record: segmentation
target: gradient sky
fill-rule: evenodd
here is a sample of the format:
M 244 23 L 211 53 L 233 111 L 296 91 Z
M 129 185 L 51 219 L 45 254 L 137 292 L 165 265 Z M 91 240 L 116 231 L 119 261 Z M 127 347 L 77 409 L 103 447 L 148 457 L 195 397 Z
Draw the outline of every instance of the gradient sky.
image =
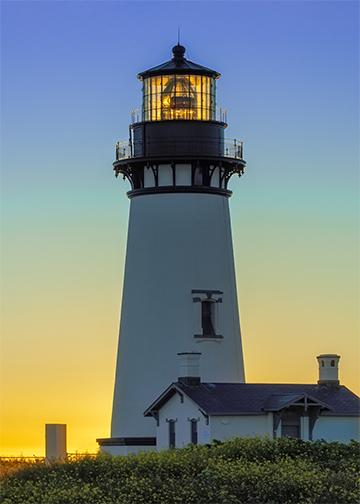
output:
M 218 85 L 218 103 L 228 110 L 228 137 L 244 138 L 248 168 L 245 176 L 232 182 L 231 210 L 247 382 L 313 382 L 317 380 L 317 353 L 340 353 L 341 382 L 359 393 L 358 256 L 358 55 L 358 2 L 346 1 L 202 1 L 194 2 L 28 1 L 2 1 L 2 203 L 2 441 L 1 454 L 43 454 L 45 422 L 68 423 L 69 451 L 96 451 L 95 438 L 109 435 L 129 202 L 126 183 L 113 177 L 114 142 L 127 138 L 130 110 L 141 103 L 141 89 L 136 73 L 169 59 L 179 24 L 188 58 L 223 73 Z

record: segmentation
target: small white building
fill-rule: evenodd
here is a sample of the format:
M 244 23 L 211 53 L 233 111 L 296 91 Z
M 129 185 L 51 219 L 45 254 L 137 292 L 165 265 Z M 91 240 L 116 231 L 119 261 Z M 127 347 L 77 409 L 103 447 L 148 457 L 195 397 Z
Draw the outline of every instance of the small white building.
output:
M 199 374 L 199 364 L 200 352 L 180 353 L 180 377 L 166 389 L 144 413 L 145 417 L 153 417 L 156 422 L 156 448 L 160 450 L 174 447 L 179 448 L 190 444 L 205 444 L 215 440 L 224 440 L 234 437 L 267 436 L 273 439 L 283 436 L 312 440 L 322 439 L 330 441 L 348 442 L 353 439 L 359 440 L 360 424 L 360 398 L 344 386 L 339 384 L 338 375 L 339 355 L 325 354 L 317 357 L 319 364 L 319 379 L 317 384 L 256 384 L 234 383 L 202 383 Z

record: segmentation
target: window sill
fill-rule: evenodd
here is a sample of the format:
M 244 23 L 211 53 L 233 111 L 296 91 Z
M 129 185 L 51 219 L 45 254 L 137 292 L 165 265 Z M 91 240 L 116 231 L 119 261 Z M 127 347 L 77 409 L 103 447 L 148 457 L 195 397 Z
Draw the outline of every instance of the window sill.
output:
M 215 341 L 220 342 L 225 338 L 221 335 L 211 336 L 198 335 L 194 335 L 194 337 L 198 342 L 207 341 Z

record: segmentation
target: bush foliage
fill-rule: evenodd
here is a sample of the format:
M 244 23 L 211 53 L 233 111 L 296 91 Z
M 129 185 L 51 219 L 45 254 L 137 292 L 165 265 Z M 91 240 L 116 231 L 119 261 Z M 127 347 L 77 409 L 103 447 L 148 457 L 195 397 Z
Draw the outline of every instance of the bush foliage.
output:
M 4 478 L 0 495 L 2 504 L 236 504 L 246 503 L 257 504 L 271 504 L 290 503 L 299 504 L 322 503 L 326 504 L 359 503 L 360 444 L 356 441 L 348 445 L 321 441 L 309 442 L 285 438 L 273 441 L 268 439 L 249 439 L 237 438 L 226 442 L 203 446 L 190 446 L 186 448 L 158 453 L 151 452 L 123 457 L 115 457 L 100 455 L 94 458 L 85 458 L 47 467 L 35 465 Z

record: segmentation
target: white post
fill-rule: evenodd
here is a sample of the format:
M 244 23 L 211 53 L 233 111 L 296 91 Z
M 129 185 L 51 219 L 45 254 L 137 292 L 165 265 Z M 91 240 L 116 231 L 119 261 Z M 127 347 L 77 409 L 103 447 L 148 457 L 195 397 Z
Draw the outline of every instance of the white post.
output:
M 305 441 L 308 441 L 309 439 L 309 417 L 307 414 L 306 416 L 302 416 L 300 420 L 301 420 L 301 428 L 300 426 L 301 432 L 301 439 Z
M 46 453 L 45 455 L 47 463 L 58 461 L 65 461 L 67 453 L 66 440 L 66 424 L 45 424 L 46 446 Z
M 271 440 L 272 438 L 273 440 L 274 435 L 273 437 L 273 414 L 272 412 L 268 412 L 267 417 L 267 434 Z

